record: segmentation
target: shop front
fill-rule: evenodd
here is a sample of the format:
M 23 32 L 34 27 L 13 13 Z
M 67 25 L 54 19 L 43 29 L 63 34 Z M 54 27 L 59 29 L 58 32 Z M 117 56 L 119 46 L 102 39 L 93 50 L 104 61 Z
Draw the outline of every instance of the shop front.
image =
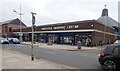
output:
M 86 41 L 87 37 L 88 38 L 92 40 L 92 32 L 77 32 L 79 33 L 71 32 L 63 32 L 59 33 L 47 33 L 46 37 L 48 37 L 46 40 L 46 42 L 51 42 L 57 44 L 64 44 L 73 45 L 77 45 L 77 42 L 80 41 L 81 41 L 82 45 L 85 45 Z

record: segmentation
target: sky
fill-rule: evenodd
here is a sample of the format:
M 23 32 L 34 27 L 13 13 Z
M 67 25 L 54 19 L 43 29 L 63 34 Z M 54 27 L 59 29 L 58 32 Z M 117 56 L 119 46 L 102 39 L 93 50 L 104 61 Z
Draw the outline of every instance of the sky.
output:
M 14 10 L 20 13 L 20 4 L 21 6 L 21 13 L 23 14 L 22 16 L 22 20 L 27 26 L 31 26 L 32 25 L 31 21 L 32 15 L 31 17 L 31 12 L 33 12 L 37 13 L 36 18 L 36 25 L 54 24 L 56 23 L 71 22 L 76 21 L 89 20 L 98 19 L 101 15 L 102 11 L 105 7 L 104 6 L 106 3 L 107 7 L 106 7 L 109 11 L 109 16 L 115 20 L 118 21 L 118 4 L 119 0 L 1 0 L 0 3 L 0 22 L 4 22 L 4 21 L 13 19 L 18 18 L 19 18 L 19 15 L 16 13 L 12 11 Z

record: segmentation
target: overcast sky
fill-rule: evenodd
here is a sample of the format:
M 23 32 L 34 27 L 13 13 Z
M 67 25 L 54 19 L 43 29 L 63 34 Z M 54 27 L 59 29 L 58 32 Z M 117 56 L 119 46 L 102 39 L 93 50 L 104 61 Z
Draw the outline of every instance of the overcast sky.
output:
M 109 11 L 109 16 L 116 20 L 117 22 L 118 18 L 118 1 L 120 0 L 21 0 L 21 3 L 20 0 L 0 0 L 0 22 L 1 22 L 12 19 L 19 18 L 19 15 L 13 12 L 13 10 L 15 10 L 19 12 L 20 10 L 20 3 L 22 8 L 22 12 L 24 15 L 22 16 L 22 20 L 27 26 L 31 26 L 31 12 L 33 12 L 37 13 L 36 17 L 37 21 L 36 19 L 36 25 L 40 25 L 49 24 L 57 23 L 68 22 L 75 21 L 90 20 L 97 19 L 101 16 L 102 10 L 104 7 L 105 9 L 104 5 L 107 4 L 107 7 Z

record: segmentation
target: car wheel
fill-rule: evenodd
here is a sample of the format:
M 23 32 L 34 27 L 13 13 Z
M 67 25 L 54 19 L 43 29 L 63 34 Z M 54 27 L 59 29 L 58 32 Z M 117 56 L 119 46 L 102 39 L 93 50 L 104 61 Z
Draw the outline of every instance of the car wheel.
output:
M 106 70 L 116 70 L 116 63 L 114 61 L 110 60 L 106 60 L 104 63 L 104 65 L 103 65 Z

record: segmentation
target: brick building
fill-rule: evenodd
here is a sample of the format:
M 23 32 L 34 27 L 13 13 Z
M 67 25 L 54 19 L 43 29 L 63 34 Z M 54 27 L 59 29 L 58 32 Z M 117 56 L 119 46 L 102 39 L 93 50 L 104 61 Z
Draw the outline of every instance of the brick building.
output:
M 9 37 L 12 37 L 13 35 L 13 30 L 18 29 L 20 29 L 20 21 L 17 17 L 16 19 L 14 19 L 3 22 L 0 23 L 0 30 L 2 34 L 0 35 L 3 37 L 7 37 L 5 38 Z M 21 28 L 26 28 L 27 27 L 22 21 L 21 24 Z
M 2 35 L 2 25 L 0 21 L 0 38 Z
M 52 42 L 58 44 L 65 44 L 76 45 L 79 40 L 82 42 L 82 45 L 86 45 L 86 40 L 89 39 L 91 40 L 91 44 L 92 46 L 97 45 L 104 44 L 113 43 L 116 38 L 116 36 L 115 32 L 117 32 L 119 28 L 118 24 L 120 24 L 108 16 L 108 9 L 103 9 L 102 14 L 100 18 L 96 20 L 88 20 L 80 21 L 70 22 L 62 23 L 52 24 L 46 25 L 36 26 L 34 34 L 35 34 L 35 41 L 39 41 L 37 40 L 42 39 L 42 43 L 43 42 L 47 43 L 51 41 Z M 29 41 L 31 41 L 31 27 L 26 27 L 28 28 L 23 28 L 22 32 L 23 34 L 23 39 Z M 19 29 L 15 29 L 17 30 L 14 30 L 14 35 L 18 35 L 20 30 Z

